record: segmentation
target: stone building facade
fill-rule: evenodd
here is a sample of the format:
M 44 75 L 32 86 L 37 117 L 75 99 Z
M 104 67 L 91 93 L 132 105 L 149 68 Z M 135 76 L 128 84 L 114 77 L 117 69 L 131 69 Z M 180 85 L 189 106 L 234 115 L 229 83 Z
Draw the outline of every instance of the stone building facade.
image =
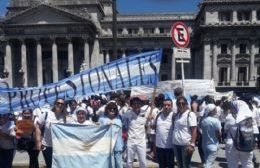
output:
M 5 17 L 0 20 L 0 73 L 2 77 L 6 77 L 10 85 L 15 87 L 39 86 L 60 80 L 70 75 L 78 73 L 82 69 L 90 68 L 133 54 L 156 49 L 163 48 L 163 56 L 160 74 L 160 80 L 181 79 L 180 67 L 173 55 L 173 46 L 170 35 L 170 30 L 173 22 L 182 21 L 187 25 L 191 34 L 191 41 L 189 45 L 191 49 L 191 59 L 189 64 L 185 64 L 185 78 L 204 79 L 214 79 L 216 86 L 221 89 L 248 88 L 255 89 L 259 86 L 260 66 L 260 19 L 260 0 L 201 0 L 198 13 L 156 13 L 127 15 L 119 13 L 117 17 L 117 35 L 118 57 L 113 57 L 112 52 L 112 0 L 43 0 L 11 0 Z

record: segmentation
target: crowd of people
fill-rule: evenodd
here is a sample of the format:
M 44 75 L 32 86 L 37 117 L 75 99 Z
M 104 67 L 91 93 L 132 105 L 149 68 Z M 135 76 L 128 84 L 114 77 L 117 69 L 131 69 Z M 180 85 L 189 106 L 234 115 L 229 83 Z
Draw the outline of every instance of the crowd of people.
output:
M 255 163 L 254 150 L 257 144 L 260 149 L 260 139 L 259 135 L 260 127 L 260 100 L 254 96 L 250 101 L 246 102 L 237 98 L 230 98 L 224 97 L 220 100 L 215 100 L 210 96 L 199 98 L 195 95 L 188 98 L 184 97 L 182 88 L 177 88 L 173 90 L 174 95 L 174 99 L 170 96 L 164 94 L 160 94 L 151 102 L 143 96 L 131 97 L 124 93 L 104 95 L 94 95 L 80 101 L 72 100 L 66 101 L 62 98 L 57 98 L 51 107 L 25 108 L 17 117 L 10 114 L 0 114 L 0 168 L 11 168 L 16 149 L 17 150 L 22 150 L 28 153 L 30 159 L 29 168 L 39 168 L 38 157 L 40 151 L 42 152 L 47 168 L 51 168 L 52 164 L 53 148 L 51 132 L 51 124 L 55 123 L 93 125 L 104 125 L 115 124 L 122 128 L 117 138 L 113 154 L 113 168 L 122 168 L 124 161 L 127 168 L 132 168 L 135 157 L 137 155 L 140 168 L 147 168 L 146 159 L 147 155 L 152 159 L 157 162 L 160 168 L 171 168 L 175 167 L 184 168 L 190 168 L 191 164 L 192 156 L 197 145 L 203 167 L 208 168 L 213 167 L 216 158 L 220 143 L 224 143 L 227 162 L 229 168 L 238 168 L 240 164 L 244 168 L 253 168 Z M 31 131 L 26 134 L 20 134 L 18 124 L 20 120 L 30 121 L 32 125 Z M 151 150 L 147 154 L 147 149 Z

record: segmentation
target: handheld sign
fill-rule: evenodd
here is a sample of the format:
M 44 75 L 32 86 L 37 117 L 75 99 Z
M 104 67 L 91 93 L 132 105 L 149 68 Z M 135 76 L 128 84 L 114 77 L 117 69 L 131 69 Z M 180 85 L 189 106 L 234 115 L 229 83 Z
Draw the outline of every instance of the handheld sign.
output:
M 34 129 L 34 125 L 32 120 L 18 120 L 16 123 L 16 136 L 30 136 L 32 133 Z
M 188 30 L 188 29 L 184 23 L 182 22 L 177 22 L 175 23 L 174 23 L 171 29 L 171 32 L 170 32 L 173 43 L 177 46 L 175 47 L 182 48 L 186 48 L 188 45 L 190 40 L 190 36 Z

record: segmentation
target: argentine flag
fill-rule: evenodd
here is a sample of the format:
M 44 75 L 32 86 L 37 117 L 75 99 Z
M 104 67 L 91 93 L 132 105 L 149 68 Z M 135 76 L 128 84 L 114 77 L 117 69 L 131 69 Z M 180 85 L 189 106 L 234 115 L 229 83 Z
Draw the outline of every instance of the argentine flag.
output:
M 81 125 L 65 124 L 53 124 L 52 127 L 53 156 L 52 167 L 55 168 L 84 168 L 88 167 L 95 168 L 112 168 L 112 155 L 116 140 L 119 132 L 121 128 L 116 125 L 94 126 Z

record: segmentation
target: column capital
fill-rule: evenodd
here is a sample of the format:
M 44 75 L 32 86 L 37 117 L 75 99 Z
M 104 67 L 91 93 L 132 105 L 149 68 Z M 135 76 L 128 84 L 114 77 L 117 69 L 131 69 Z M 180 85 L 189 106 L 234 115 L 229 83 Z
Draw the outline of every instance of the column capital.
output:
M 209 38 L 205 38 L 203 39 L 204 43 L 210 43 L 211 41 L 211 39 Z
M 55 36 L 49 36 L 50 39 L 54 42 L 56 42 L 57 37 Z
M 72 42 L 72 37 L 68 35 L 68 36 L 65 37 L 68 42 Z
M 88 42 L 90 38 L 88 35 L 83 35 L 82 38 L 84 41 L 84 42 Z
M 25 42 L 26 39 L 21 37 L 20 38 L 16 38 L 22 43 L 26 43 Z
M 253 37 L 251 39 L 250 37 L 250 42 L 251 44 L 255 44 L 257 40 L 257 38 Z
M 41 38 L 37 37 L 35 38 L 34 38 L 37 44 L 40 43 L 41 43 Z

